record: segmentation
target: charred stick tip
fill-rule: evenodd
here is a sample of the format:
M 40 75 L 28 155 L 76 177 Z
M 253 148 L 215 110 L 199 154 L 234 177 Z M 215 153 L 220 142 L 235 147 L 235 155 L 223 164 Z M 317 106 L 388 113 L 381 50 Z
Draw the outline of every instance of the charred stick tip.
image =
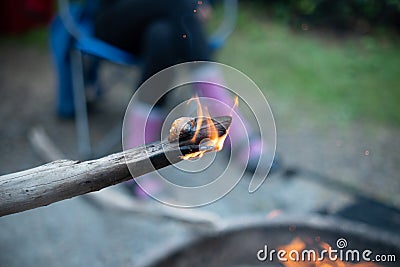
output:
M 225 135 L 230 126 L 232 120 L 232 116 L 222 116 L 218 117 L 211 118 L 214 127 L 210 127 L 209 123 L 210 119 L 206 119 L 203 117 L 189 118 L 191 117 L 183 117 L 176 120 L 172 123 L 168 140 L 171 142 L 179 140 L 179 144 L 190 145 L 188 144 L 197 145 L 204 139 L 210 137 L 210 129 L 218 132 L 219 137 Z M 200 119 L 200 126 L 197 125 Z M 196 128 L 200 127 L 200 129 Z
M 206 143 L 201 144 L 202 141 L 210 137 L 210 125 L 208 125 L 210 120 L 206 120 L 203 118 L 196 117 L 198 118 L 187 118 L 185 124 L 181 125 L 179 135 L 175 132 L 174 141 L 178 141 L 179 143 L 180 150 L 183 155 L 189 154 L 200 151 L 213 151 L 214 147 L 210 146 Z M 221 137 L 226 134 L 231 124 L 232 117 L 228 116 L 223 116 L 219 117 L 210 118 L 214 125 L 214 131 L 216 130 L 219 137 Z M 196 129 L 198 122 L 199 118 L 201 121 L 200 129 Z M 170 140 L 173 138 L 169 138 Z

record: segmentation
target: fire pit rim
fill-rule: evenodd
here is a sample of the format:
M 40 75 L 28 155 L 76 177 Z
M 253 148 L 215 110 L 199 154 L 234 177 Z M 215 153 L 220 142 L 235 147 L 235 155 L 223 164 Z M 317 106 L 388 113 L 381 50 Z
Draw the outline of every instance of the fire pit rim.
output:
M 149 267 L 158 266 L 157 263 L 161 262 L 178 253 L 190 247 L 193 247 L 207 239 L 222 237 L 230 234 L 234 234 L 241 231 L 250 230 L 263 229 L 268 228 L 269 230 L 276 229 L 288 229 L 289 226 L 295 225 L 297 229 L 307 229 L 330 232 L 334 231 L 344 236 L 349 235 L 356 236 L 368 241 L 379 243 L 383 243 L 389 246 L 396 247 L 400 252 L 400 235 L 373 227 L 365 223 L 357 222 L 341 218 L 335 216 L 314 214 L 292 215 L 282 214 L 269 220 L 264 217 L 250 217 L 236 218 L 233 220 L 228 220 L 215 229 L 210 229 L 202 234 L 194 237 L 189 237 L 186 241 L 172 242 L 170 241 L 160 245 L 160 247 L 146 254 L 138 266 Z M 368 236 L 364 234 L 368 232 Z

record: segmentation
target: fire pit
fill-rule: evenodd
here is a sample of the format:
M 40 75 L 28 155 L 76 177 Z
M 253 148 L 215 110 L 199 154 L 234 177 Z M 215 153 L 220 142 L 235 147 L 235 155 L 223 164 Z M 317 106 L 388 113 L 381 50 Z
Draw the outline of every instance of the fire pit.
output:
M 143 262 L 140 266 L 152 267 L 171 266 L 177 267 L 182 266 L 219 266 L 257 266 L 261 265 L 272 266 L 321 266 L 325 267 L 336 266 L 370 267 L 375 266 L 397 266 L 400 258 L 400 238 L 386 232 L 379 231 L 366 225 L 331 217 L 325 217 L 308 215 L 304 217 L 289 217 L 281 216 L 267 220 L 246 221 L 242 220 L 239 224 L 234 224 L 221 230 L 188 242 L 175 247 L 163 247 L 162 252 L 154 253 L 145 258 L 152 260 L 148 262 Z M 348 250 L 357 250 L 361 253 L 366 250 L 371 250 L 370 259 L 377 255 L 394 255 L 395 262 L 371 262 L 367 263 L 342 261 L 337 260 L 327 264 L 321 261 L 317 262 L 305 262 L 301 261 L 295 262 L 288 261 L 283 264 L 277 259 L 276 254 L 273 260 L 265 259 L 272 250 L 288 248 L 287 244 L 291 243 L 294 249 L 299 248 L 298 243 L 299 239 L 305 244 L 306 248 L 319 246 L 320 250 L 323 246 L 329 246 L 333 249 L 342 250 L 344 256 Z

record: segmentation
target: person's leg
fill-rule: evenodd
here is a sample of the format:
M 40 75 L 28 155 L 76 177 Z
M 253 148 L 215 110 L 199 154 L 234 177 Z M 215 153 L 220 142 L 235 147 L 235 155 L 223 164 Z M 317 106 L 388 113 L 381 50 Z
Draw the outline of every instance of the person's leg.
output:
M 181 61 L 206 61 L 211 60 L 211 50 L 208 44 L 208 39 L 204 29 L 204 24 L 200 17 L 199 13 L 193 11 L 198 9 L 199 7 L 198 1 L 178 0 L 176 2 L 177 6 L 173 8 L 170 8 L 169 13 L 170 20 L 173 24 L 176 32 L 177 38 L 175 38 L 176 43 L 175 44 L 178 50 L 179 56 Z
M 206 37 L 202 28 L 202 24 L 198 16 L 194 11 L 197 7 L 197 1 L 189 0 L 176 0 L 171 3 L 170 1 L 158 0 L 119 0 L 99 11 L 96 17 L 95 28 L 95 33 L 97 37 L 104 40 L 109 43 L 142 57 L 144 62 L 142 71 L 142 75 L 139 85 L 155 73 L 165 68 L 181 62 L 197 60 L 210 60 L 210 51 L 208 47 Z
M 150 1 L 146 0 L 119 0 L 103 7 L 98 10 L 95 20 L 95 36 L 107 42 L 120 48 L 138 55 L 142 54 L 143 37 L 148 25 L 155 20 L 162 18 L 164 13 L 160 5 L 164 1 L 158 0 L 154 0 Z
M 142 53 L 143 38 L 148 26 L 154 22 L 161 20 L 167 21 L 172 25 L 174 33 L 174 45 L 182 44 L 185 48 L 185 57 L 195 57 L 191 60 L 205 60 L 210 58 L 207 49 L 207 41 L 202 27 L 202 23 L 194 11 L 197 7 L 197 1 L 191 0 L 176 0 L 172 2 L 163 0 L 120 0 L 99 10 L 95 20 L 95 36 L 125 50 L 140 54 Z M 182 48 L 178 50 L 182 53 Z M 187 42 L 179 42 L 183 40 Z
M 169 66 L 173 65 L 176 60 L 176 50 L 173 43 L 174 34 L 173 31 L 173 26 L 167 21 L 160 20 L 149 25 L 144 35 L 143 46 L 143 52 L 142 54 L 143 62 L 141 79 L 139 85 L 156 73 Z M 141 100 L 149 104 L 154 104 L 161 93 L 154 91 L 149 91 L 145 92 L 141 92 L 140 96 Z M 161 84 L 169 85 L 169 80 L 173 77 L 164 77 L 165 81 Z M 153 89 L 157 91 L 157 88 Z

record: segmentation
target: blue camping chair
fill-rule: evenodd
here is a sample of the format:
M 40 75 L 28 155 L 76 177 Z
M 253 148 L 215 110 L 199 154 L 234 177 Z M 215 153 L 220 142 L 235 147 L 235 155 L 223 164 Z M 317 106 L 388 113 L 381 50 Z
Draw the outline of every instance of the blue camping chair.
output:
M 117 140 L 114 135 L 108 135 L 102 142 L 102 149 L 96 153 L 93 153 L 91 145 L 89 123 L 86 102 L 83 61 L 83 55 L 90 55 L 100 59 L 127 66 L 137 66 L 141 64 L 140 58 L 94 37 L 93 30 L 93 18 L 94 12 L 98 3 L 94 0 L 87 1 L 83 4 L 75 3 L 71 3 L 67 0 L 58 0 L 59 12 L 53 21 L 50 28 L 50 42 L 58 79 L 57 110 L 59 116 L 64 117 L 75 117 L 75 121 L 77 134 L 78 152 L 82 158 L 88 158 L 103 154 L 119 141 L 120 135 Z M 215 32 L 209 37 L 209 44 L 212 49 L 216 49 L 221 48 L 228 37 L 232 32 L 236 24 L 237 6 L 237 0 L 224 0 L 224 16 L 222 22 Z

